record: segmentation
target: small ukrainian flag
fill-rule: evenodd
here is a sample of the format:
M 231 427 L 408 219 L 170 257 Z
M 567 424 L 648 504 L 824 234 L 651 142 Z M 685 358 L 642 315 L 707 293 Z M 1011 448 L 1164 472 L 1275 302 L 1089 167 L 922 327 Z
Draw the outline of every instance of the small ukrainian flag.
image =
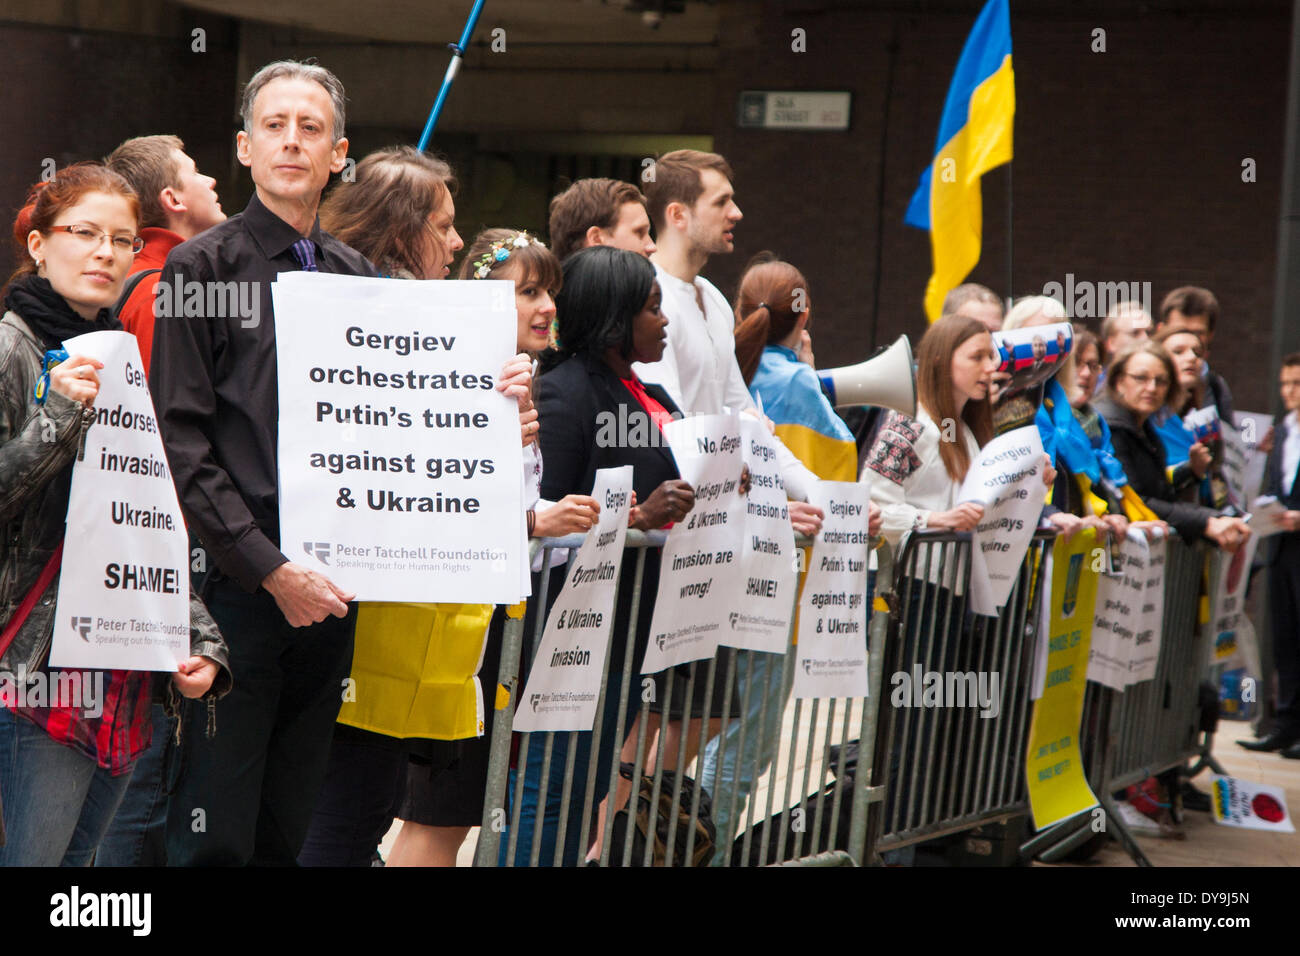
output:
M 982 10 L 963 48 L 945 103 L 932 164 L 925 170 L 904 218 L 905 223 L 931 231 L 933 270 L 925 293 L 925 309 L 931 322 L 939 318 L 945 294 L 964 280 L 979 260 L 982 234 L 982 209 L 980 177 L 987 171 L 1012 160 L 1012 136 L 1015 102 L 1008 0 L 989 0 Z

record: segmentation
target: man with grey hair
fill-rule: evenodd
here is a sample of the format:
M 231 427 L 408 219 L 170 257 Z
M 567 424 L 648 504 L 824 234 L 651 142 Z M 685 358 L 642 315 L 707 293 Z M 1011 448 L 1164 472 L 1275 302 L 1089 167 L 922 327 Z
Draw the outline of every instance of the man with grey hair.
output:
M 230 642 L 235 689 L 208 715 L 197 705 L 182 714 L 184 769 L 169 801 L 166 848 L 170 865 L 295 864 L 324 775 L 342 685 L 350 670 L 355 616 L 351 593 L 282 554 L 278 521 L 276 336 L 270 286 L 279 273 L 296 270 L 375 276 L 365 257 L 321 231 L 316 212 L 329 175 L 343 170 L 347 152 L 343 88 L 332 72 L 315 65 L 280 60 L 259 70 L 245 88 L 236 156 L 250 170 L 256 190 L 244 211 L 171 250 L 159 282 L 216 284 L 251 289 L 252 315 L 225 307 L 196 318 L 157 319 L 150 383 L 184 515 L 214 564 L 202 590 L 214 617 Z M 214 716 L 219 733 L 208 734 Z
M 960 314 L 976 319 L 986 326 L 990 332 L 999 331 L 1002 327 L 1004 316 L 1004 305 L 995 292 L 987 287 L 976 283 L 964 283 L 951 290 L 944 299 L 942 315 Z
M 1099 373 L 1096 387 L 1099 392 L 1106 379 L 1106 369 L 1112 359 L 1129 344 L 1149 339 L 1152 328 L 1152 318 L 1140 302 L 1129 300 L 1114 304 L 1103 321 L 1100 335 L 1102 368 Z

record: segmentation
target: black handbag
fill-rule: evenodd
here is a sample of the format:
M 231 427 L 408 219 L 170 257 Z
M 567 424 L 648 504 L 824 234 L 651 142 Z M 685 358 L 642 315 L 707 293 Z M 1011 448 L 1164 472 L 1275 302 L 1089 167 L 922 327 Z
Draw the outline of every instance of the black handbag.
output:
M 613 820 L 609 859 L 609 866 L 622 866 L 629 826 L 632 830 L 630 866 L 643 867 L 648 839 L 652 839 L 651 866 L 664 867 L 667 858 L 672 802 L 676 792 L 678 799 L 672 866 L 706 866 L 715 853 L 716 827 L 712 819 L 712 801 L 708 793 L 689 776 L 683 775 L 679 784 L 675 772 L 663 771 L 657 806 L 652 809 L 654 778 L 641 774 L 639 788 L 630 801 L 634 811 L 628 808 L 617 811 Z M 629 763 L 621 763 L 619 772 L 625 780 L 635 781 L 635 767 Z M 697 790 L 699 795 L 698 815 L 692 825 L 690 813 Z M 694 834 L 690 861 L 686 860 L 687 841 L 692 829 Z

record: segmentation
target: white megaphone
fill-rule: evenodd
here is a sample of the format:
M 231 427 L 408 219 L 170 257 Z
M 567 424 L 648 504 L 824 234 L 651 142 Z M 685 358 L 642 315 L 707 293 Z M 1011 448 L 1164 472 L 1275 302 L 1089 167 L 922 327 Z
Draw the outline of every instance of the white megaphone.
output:
M 833 406 L 838 408 L 863 405 L 881 406 L 893 409 L 909 416 L 915 416 L 917 400 L 915 370 L 910 344 L 906 335 L 902 335 L 891 345 L 880 349 L 869 358 L 855 365 L 816 372 Z

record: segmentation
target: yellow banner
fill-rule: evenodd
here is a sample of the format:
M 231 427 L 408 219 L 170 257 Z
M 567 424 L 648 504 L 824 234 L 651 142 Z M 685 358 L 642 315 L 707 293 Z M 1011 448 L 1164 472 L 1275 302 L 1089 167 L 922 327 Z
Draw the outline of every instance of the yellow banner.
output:
M 1043 695 L 1035 704 L 1026 759 L 1026 771 L 1031 810 L 1036 828 L 1041 830 L 1099 804 L 1087 782 L 1081 758 L 1079 736 L 1098 577 L 1093 558 L 1094 549 L 1099 547 L 1095 530 L 1086 528 L 1067 542 L 1058 537 L 1053 549 L 1048 657 Z
M 439 603 L 362 602 L 357 619 L 354 657 L 349 682 L 344 688 L 338 723 L 394 737 L 451 740 L 477 737 L 483 732 L 482 696 L 477 675 L 484 654 L 486 633 L 494 610 L 494 605 Z M 489 689 L 496 685 L 497 674 L 486 675 Z

